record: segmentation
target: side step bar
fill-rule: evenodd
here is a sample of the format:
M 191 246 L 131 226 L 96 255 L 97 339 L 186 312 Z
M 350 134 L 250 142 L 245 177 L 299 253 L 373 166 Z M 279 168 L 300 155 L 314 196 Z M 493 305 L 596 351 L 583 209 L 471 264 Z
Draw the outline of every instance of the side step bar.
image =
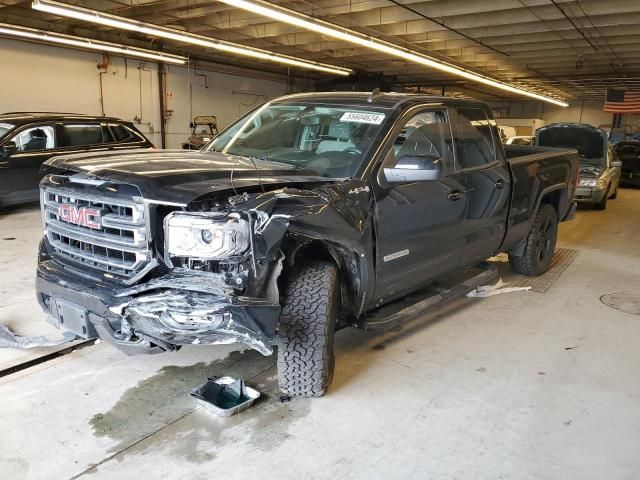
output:
M 366 313 L 360 320 L 358 327 L 367 330 L 385 330 L 405 322 L 429 311 L 447 302 L 464 295 L 480 286 L 495 283 L 501 278 L 496 267 L 486 262 L 477 265 L 446 276 L 434 281 L 427 286 L 400 299 Z

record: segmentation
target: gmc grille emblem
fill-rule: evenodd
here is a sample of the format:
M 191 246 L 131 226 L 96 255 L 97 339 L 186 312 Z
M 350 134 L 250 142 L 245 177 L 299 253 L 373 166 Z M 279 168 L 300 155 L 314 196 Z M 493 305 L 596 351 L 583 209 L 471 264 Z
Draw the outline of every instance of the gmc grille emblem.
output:
M 58 207 L 58 215 L 59 219 L 65 222 L 94 229 L 102 229 L 102 224 L 101 218 L 102 216 L 102 211 L 96 208 L 83 206 L 77 206 L 73 204 L 60 204 Z

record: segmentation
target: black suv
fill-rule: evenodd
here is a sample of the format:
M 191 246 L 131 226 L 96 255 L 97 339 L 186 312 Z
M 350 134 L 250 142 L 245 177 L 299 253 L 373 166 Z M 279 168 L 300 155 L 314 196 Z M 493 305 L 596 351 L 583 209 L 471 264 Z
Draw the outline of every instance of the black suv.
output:
M 153 144 L 130 122 L 123 121 L 116 118 L 73 114 L 12 112 L 0 115 L 0 207 L 31 201 L 38 200 L 38 184 L 41 178 L 40 167 L 43 162 L 57 155 L 90 151 L 115 150 L 138 148 L 152 148 Z

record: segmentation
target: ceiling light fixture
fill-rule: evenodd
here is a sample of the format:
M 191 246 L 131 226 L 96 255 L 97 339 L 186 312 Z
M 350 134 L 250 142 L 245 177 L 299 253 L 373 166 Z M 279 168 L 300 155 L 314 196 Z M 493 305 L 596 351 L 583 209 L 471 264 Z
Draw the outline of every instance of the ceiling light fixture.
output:
M 32 5 L 34 9 L 59 16 L 81 20 L 120 29 L 132 31 L 147 35 L 218 50 L 238 55 L 246 56 L 296 67 L 338 75 L 348 76 L 353 71 L 349 69 L 275 53 L 270 51 L 246 46 L 191 33 L 182 32 L 178 30 L 155 25 L 76 6 L 50 0 L 34 0 Z
M 125 56 L 176 64 L 183 64 L 187 62 L 187 58 L 185 57 L 122 45 L 108 42 L 104 42 L 81 37 L 60 34 L 53 32 L 0 23 L 0 35 L 67 46 L 82 49 L 87 49 L 119 54 Z
M 308 15 L 304 14 L 259 0 L 219 0 L 225 4 L 282 22 L 286 23 L 367 48 L 432 68 L 495 88 L 547 102 L 563 107 L 569 107 L 568 103 L 554 98 L 532 92 L 498 80 L 488 77 L 446 62 L 374 37 L 367 36 L 353 30 L 341 27 L 331 23 L 316 19 Z

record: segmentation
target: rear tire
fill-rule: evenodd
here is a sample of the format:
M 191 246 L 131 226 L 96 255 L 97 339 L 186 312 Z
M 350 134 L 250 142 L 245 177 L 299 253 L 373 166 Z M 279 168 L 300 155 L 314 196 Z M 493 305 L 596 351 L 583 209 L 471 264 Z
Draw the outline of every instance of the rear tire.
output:
M 527 237 L 524 252 L 522 256 L 509 255 L 509 261 L 513 270 L 518 273 L 529 276 L 538 276 L 546 272 L 550 265 L 555 249 L 558 227 L 558 220 L 556 211 L 554 207 L 548 204 L 542 204 L 535 218 L 531 229 Z
M 314 261 L 302 265 L 294 269 L 288 279 L 284 291 L 278 336 L 278 358 L 277 363 L 279 388 L 283 394 L 291 396 L 318 397 L 322 396 L 332 381 L 335 361 L 333 349 L 334 335 L 339 306 L 338 273 L 334 264 L 326 262 Z

